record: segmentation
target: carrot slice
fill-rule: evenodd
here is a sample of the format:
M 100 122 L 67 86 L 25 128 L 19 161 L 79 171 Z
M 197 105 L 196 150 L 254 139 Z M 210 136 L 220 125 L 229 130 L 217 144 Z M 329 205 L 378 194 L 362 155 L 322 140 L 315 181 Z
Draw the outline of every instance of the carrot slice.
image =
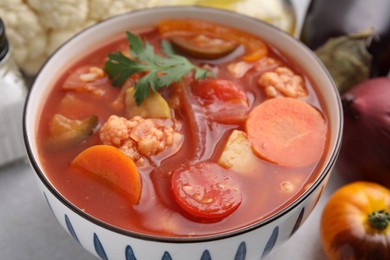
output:
M 274 98 L 266 101 L 255 107 L 249 114 L 246 124 L 246 128 L 249 140 L 255 153 L 261 158 L 280 165 L 292 167 L 299 167 L 311 164 L 319 160 L 323 152 L 326 138 L 327 129 L 325 120 L 321 113 L 312 106 L 302 101 L 292 98 Z
M 80 153 L 71 163 L 71 169 L 84 173 L 96 176 L 99 180 L 103 181 L 112 187 L 116 191 L 125 195 L 128 200 L 131 204 L 136 204 L 139 202 L 142 187 L 141 178 L 136 166 L 132 160 L 115 147 L 107 145 L 97 145 L 90 147 Z

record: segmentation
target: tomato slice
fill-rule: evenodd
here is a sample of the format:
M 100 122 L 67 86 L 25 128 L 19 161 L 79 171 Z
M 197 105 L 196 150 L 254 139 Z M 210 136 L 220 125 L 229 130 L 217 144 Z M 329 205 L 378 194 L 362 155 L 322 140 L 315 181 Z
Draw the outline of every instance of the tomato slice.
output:
M 194 217 L 199 219 L 218 220 L 222 219 L 233 213 L 239 207 L 242 198 L 238 181 L 233 178 L 234 173 L 222 167 L 215 163 L 203 162 L 181 168 L 175 171 L 172 176 L 171 183 L 171 187 L 174 199 L 179 204 L 181 208 Z
M 208 115 L 213 119 L 221 123 L 236 123 L 243 122 L 246 118 L 247 112 L 249 111 L 249 107 L 247 97 L 241 86 L 235 82 L 229 80 L 217 79 L 198 80 L 191 86 L 192 92 L 196 99 L 205 110 Z

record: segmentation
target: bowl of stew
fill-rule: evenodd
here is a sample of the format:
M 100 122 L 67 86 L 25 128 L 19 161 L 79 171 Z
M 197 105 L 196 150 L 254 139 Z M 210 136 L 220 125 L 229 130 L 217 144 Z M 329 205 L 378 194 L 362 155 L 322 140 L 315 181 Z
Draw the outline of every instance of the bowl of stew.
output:
M 261 21 L 232 12 L 202 7 L 165 7 L 135 11 L 106 20 L 79 33 L 62 46 L 45 64 L 36 78 L 27 99 L 24 116 L 24 136 L 29 158 L 34 169 L 42 195 L 59 222 L 70 235 L 91 253 L 103 259 L 259 259 L 269 254 L 274 247 L 288 240 L 310 215 L 325 187 L 339 150 L 342 126 L 342 116 L 339 96 L 330 76 L 313 53 L 301 43 L 287 34 Z

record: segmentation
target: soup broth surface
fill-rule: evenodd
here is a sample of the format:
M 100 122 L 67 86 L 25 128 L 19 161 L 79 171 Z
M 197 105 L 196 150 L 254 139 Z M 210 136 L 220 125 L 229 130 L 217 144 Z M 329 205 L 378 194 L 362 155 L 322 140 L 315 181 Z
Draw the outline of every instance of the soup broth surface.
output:
M 193 71 L 167 88 L 161 88 L 158 92 L 168 105 L 170 118 L 158 118 L 164 122 L 160 129 L 163 133 L 169 123 L 175 135 L 172 145 L 165 140 L 162 150 L 146 155 L 135 148 L 135 155 L 124 149 L 124 141 L 106 140 L 113 130 L 106 130 L 109 119 L 113 118 L 121 122 L 134 122 L 133 108 L 129 108 L 127 91 L 148 72 L 138 73 L 132 76 L 120 87 L 115 87 L 103 67 L 110 53 L 120 52 L 131 58 L 128 41 L 124 34 L 107 41 L 81 57 L 60 73 L 45 104 L 39 121 L 38 142 L 40 159 L 49 180 L 64 197 L 81 210 L 102 221 L 126 230 L 153 235 L 173 237 L 203 236 L 231 231 L 264 219 L 284 208 L 304 192 L 317 177 L 316 168 L 321 161 L 321 155 L 326 147 L 327 129 L 326 114 L 312 84 L 303 71 L 279 52 L 255 36 L 250 36 L 266 46 L 266 54 L 252 60 L 247 60 L 254 47 L 237 37 L 224 38 L 217 34 L 212 35 L 209 31 L 186 31 L 182 27 L 164 31 L 161 24 L 154 28 L 136 31 L 143 41 L 152 45 L 157 54 L 166 57 L 160 46 L 163 39 L 171 43 L 176 54 L 186 57 L 193 64 L 211 72 L 206 79 L 195 79 Z M 257 138 L 250 135 L 252 126 L 263 126 L 267 124 L 253 119 L 251 125 L 248 121 L 253 110 L 265 102 L 275 99 L 293 99 L 309 105 L 321 114 L 325 131 L 317 138 L 316 134 L 305 142 L 315 140 L 321 148 L 315 158 L 297 165 L 291 165 L 300 160 L 293 157 L 309 147 L 301 147 L 297 150 L 283 151 L 283 161 L 268 154 L 256 146 Z M 207 170 L 206 180 L 212 179 L 214 172 L 220 171 L 236 185 L 233 189 L 239 196 L 232 195 L 226 199 L 239 198 L 238 206 L 233 206 L 222 215 L 194 215 L 174 197 L 172 177 L 178 171 L 191 171 L 193 166 Z M 102 144 L 114 146 L 131 158 L 140 174 L 142 187 L 139 201 L 134 204 L 111 182 L 99 175 L 85 174 L 70 167 L 74 159 L 89 147 Z M 68 119 L 81 121 L 94 115 L 97 120 L 90 131 L 72 145 L 55 141 L 54 118 L 59 115 Z M 220 43 L 233 42 L 234 48 L 221 56 L 210 58 L 191 53 L 174 42 L 177 36 L 197 39 L 201 42 L 213 42 L 221 49 Z M 278 122 L 262 132 L 270 131 L 270 145 L 276 132 L 281 134 L 290 141 L 293 128 L 299 128 L 287 119 L 282 123 Z M 234 159 L 221 159 L 234 132 L 243 140 L 236 145 L 241 148 L 232 151 Z M 277 119 L 284 120 L 284 112 L 271 111 Z M 154 117 L 135 115 L 140 120 Z M 247 162 L 244 168 L 240 161 Z M 131 140 L 137 146 L 139 142 Z M 103 132 L 108 134 L 105 139 Z M 191 186 L 197 181 L 192 180 Z M 284 144 L 288 141 L 279 141 Z

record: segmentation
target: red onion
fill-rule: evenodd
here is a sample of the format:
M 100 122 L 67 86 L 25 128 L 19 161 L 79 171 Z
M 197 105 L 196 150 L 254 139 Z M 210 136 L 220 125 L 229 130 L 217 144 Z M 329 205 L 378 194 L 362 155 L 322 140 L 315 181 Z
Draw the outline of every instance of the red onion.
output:
M 337 165 L 339 172 L 355 179 L 362 179 L 377 182 L 390 188 L 390 78 L 383 77 L 370 79 L 358 84 L 342 96 L 344 112 L 344 126 L 343 141 Z

